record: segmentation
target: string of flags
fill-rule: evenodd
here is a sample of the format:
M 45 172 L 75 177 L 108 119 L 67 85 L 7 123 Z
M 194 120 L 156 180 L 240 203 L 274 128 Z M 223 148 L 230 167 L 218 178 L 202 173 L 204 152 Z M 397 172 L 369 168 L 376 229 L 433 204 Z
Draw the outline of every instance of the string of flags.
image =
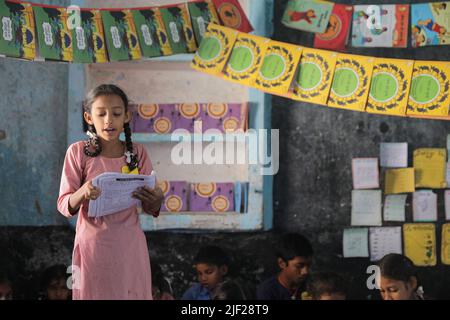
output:
M 378 114 L 449 120 L 450 88 L 450 61 L 422 61 L 379 58 L 341 53 L 298 46 L 244 33 L 222 26 L 210 24 L 199 48 L 190 66 L 199 71 L 221 77 L 227 80 L 256 88 L 265 92 L 301 101 L 337 108 Z
M 450 2 L 440 2 L 412 4 L 365 4 L 359 5 L 337 4 L 329 1 L 315 0 L 289 0 L 285 9 L 281 22 L 287 27 L 304 31 L 315 33 L 314 47 L 344 52 L 347 46 L 358 47 L 385 47 L 406 48 L 408 44 L 408 29 L 412 30 L 410 41 L 412 47 L 418 47 L 450 44 Z
M 209 23 L 221 24 L 248 33 L 253 29 L 238 0 L 203 0 L 164 6 L 121 9 L 92 9 L 82 8 L 77 12 L 70 8 L 37 4 L 12 0 L 0 0 L 0 55 L 29 60 L 49 60 L 82 63 L 99 63 L 111 61 L 122 61 L 195 52 Z

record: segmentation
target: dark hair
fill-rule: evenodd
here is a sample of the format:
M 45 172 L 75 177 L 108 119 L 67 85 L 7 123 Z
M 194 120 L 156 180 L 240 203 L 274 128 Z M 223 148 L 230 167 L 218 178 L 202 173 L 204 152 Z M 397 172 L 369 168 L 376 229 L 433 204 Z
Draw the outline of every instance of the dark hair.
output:
M 392 253 L 384 256 L 378 263 L 380 270 L 381 276 L 394 280 L 406 282 L 410 281 L 410 277 L 416 277 L 419 287 L 419 279 L 417 274 L 417 270 L 412 261 L 407 257 L 403 255 L 399 254 Z
M 313 254 L 313 249 L 309 240 L 302 235 L 297 233 L 289 233 L 282 236 L 281 240 L 276 250 L 276 256 L 282 259 L 286 262 L 293 259 L 298 256 L 301 257 L 311 257 Z
M 62 279 L 67 280 L 69 276 L 67 272 L 67 268 L 66 266 L 62 264 L 57 264 L 59 265 L 55 265 L 51 266 L 44 270 L 44 271 L 42 275 L 40 286 L 41 284 L 41 290 L 44 291 L 47 289 L 53 280 L 57 280 Z
M 319 272 L 311 275 L 308 280 L 307 285 L 307 292 L 311 295 L 313 299 L 319 299 L 321 295 L 325 294 L 338 293 L 347 294 L 347 286 L 346 282 L 343 277 L 336 273 L 332 272 Z
M 91 114 L 92 105 L 98 97 L 106 95 L 115 95 L 121 98 L 125 107 L 125 112 L 128 112 L 129 101 L 127 96 L 122 89 L 112 84 L 102 84 L 91 90 L 88 94 L 83 104 L 84 112 Z M 88 125 L 88 132 L 90 132 L 92 136 L 85 142 L 84 152 L 87 156 L 96 157 L 101 153 L 102 148 L 95 129 L 94 125 Z M 138 163 L 137 157 L 133 152 L 133 147 L 131 137 L 131 130 L 128 122 L 123 125 L 127 151 L 131 154 L 129 162 L 127 158 L 127 164 L 130 171 L 131 171 L 137 167 Z M 94 151 L 90 150 L 94 147 Z
M 170 285 L 164 276 L 161 268 L 159 264 L 155 261 L 151 260 L 151 270 L 152 282 L 152 286 L 158 288 L 161 293 L 166 292 L 172 295 L 173 293 Z
M 223 249 L 217 246 L 209 245 L 201 248 L 200 249 L 194 259 L 194 264 L 204 263 L 219 266 L 219 267 L 224 265 L 228 267 L 230 262 L 228 256 Z
M 237 282 L 230 280 L 226 280 L 218 284 L 211 294 L 211 299 L 214 300 L 246 300 L 247 298 L 245 292 Z

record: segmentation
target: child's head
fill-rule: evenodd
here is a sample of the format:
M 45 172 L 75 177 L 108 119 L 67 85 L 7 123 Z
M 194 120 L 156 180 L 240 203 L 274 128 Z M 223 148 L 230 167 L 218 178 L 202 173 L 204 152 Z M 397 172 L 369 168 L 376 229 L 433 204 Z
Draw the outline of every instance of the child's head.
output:
M 90 137 L 89 141 L 85 144 L 85 154 L 94 157 L 100 155 L 102 148 L 102 143 L 119 141 L 119 136 L 123 130 L 125 135 L 127 151 L 130 152 L 131 157 L 127 157 L 127 162 L 130 170 L 134 169 L 137 165 L 137 159 L 133 152 L 129 122 L 131 119 L 131 113 L 129 109 L 129 100 L 125 93 L 117 86 L 110 84 L 104 84 L 95 88 L 88 93 L 84 105 L 84 119 L 88 125 L 88 133 Z
M 313 251 L 311 244 L 305 237 L 297 233 L 289 233 L 282 237 L 276 253 L 278 265 L 281 270 L 281 274 L 285 281 L 289 282 L 288 284 L 292 286 L 299 286 L 304 283 L 308 275 L 312 261 Z
M 210 291 L 214 290 L 217 285 L 223 281 L 228 272 L 229 262 L 228 255 L 224 251 L 224 250 L 217 246 L 209 245 L 211 246 L 205 246 L 201 248 L 194 259 L 195 268 L 197 272 L 198 281 L 205 287 Z
M 418 291 L 419 286 L 419 280 L 417 274 L 416 268 L 410 259 L 400 254 L 388 254 L 381 259 L 378 264 L 380 268 L 380 283 L 379 283 L 381 295 L 384 300 L 416 300 L 421 293 Z
M 211 298 L 213 300 L 246 300 L 247 298 L 244 292 L 244 291 L 238 283 L 234 281 L 230 280 L 225 280 L 217 285 L 213 292 L 212 291 Z
M 172 295 L 172 291 L 169 283 L 164 276 L 161 268 L 159 264 L 151 259 L 151 265 L 152 287 L 152 295 L 154 300 L 161 300 L 161 297 L 162 299 L 164 293 L 166 293 Z
M 42 292 L 46 299 L 51 300 L 66 300 L 70 299 L 71 293 L 70 289 L 67 286 L 67 281 L 68 277 L 67 268 L 65 265 L 53 265 L 45 270 L 42 276 L 41 283 L 41 288 Z
M 341 276 L 335 273 L 331 272 L 317 272 L 319 273 L 312 274 L 308 280 L 307 291 L 311 296 L 313 300 L 346 300 L 346 295 L 347 289 L 345 281 Z
M 0 300 L 12 300 L 13 296 L 13 292 L 12 285 L 7 275 L 6 274 L 0 273 Z

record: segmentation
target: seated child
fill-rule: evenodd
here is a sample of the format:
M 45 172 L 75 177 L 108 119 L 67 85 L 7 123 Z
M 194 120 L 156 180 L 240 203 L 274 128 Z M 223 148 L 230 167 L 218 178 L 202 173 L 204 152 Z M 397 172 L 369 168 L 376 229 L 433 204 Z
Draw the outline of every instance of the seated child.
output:
M 422 286 L 420 284 L 416 268 L 410 259 L 400 254 L 388 254 L 381 259 L 378 263 L 380 270 L 380 281 L 379 286 L 381 295 L 383 300 L 425 300 Z
M 212 300 L 247 300 L 247 297 L 243 288 L 236 281 L 230 280 L 225 280 L 217 285 L 211 295 Z
M 305 283 L 308 276 L 312 261 L 313 251 L 311 244 L 305 237 L 297 233 L 291 233 L 283 236 L 277 248 L 276 256 L 278 265 L 280 272 L 262 283 L 257 289 L 257 299 L 262 300 L 292 300 L 301 299 L 301 295 L 304 290 Z
M 346 284 L 343 278 L 339 275 L 335 273 L 331 272 L 317 272 L 319 273 L 312 274 L 308 280 L 307 287 L 307 291 L 310 296 L 312 300 L 346 300 L 347 291 Z
M 164 276 L 160 265 L 153 260 L 150 260 L 151 265 L 152 287 L 152 292 L 153 300 L 175 300 L 172 293 L 172 289 L 168 280 Z
M 2 273 L 0 273 L 0 300 L 12 300 L 13 298 L 13 291 L 11 282 L 6 274 Z
M 209 245 L 201 248 L 194 259 L 194 266 L 197 272 L 197 278 L 199 282 L 195 284 L 184 293 L 182 300 L 211 300 L 211 294 L 215 289 L 218 284 L 224 281 L 224 279 L 228 272 L 229 262 L 229 257 L 220 247 Z
M 67 267 L 64 265 L 54 265 L 44 270 L 41 280 L 41 300 L 71 300 L 71 289 L 68 288 L 67 283 L 67 279 L 69 278 L 69 274 L 67 272 Z

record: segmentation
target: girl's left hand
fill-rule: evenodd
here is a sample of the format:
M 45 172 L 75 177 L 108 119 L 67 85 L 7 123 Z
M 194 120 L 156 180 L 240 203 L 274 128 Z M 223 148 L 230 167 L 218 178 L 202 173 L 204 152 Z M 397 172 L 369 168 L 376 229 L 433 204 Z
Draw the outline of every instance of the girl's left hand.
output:
M 147 186 L 136 189 L 133 193 L 133 198 L 139 199 L 142 203 L 142 207 L 143 211 L 156 217 L 159 215 L 159 211 L 161 207 L 162 202 L 164 198 L 164 195 L 162 191 L 158 186 L 153 189 Z

